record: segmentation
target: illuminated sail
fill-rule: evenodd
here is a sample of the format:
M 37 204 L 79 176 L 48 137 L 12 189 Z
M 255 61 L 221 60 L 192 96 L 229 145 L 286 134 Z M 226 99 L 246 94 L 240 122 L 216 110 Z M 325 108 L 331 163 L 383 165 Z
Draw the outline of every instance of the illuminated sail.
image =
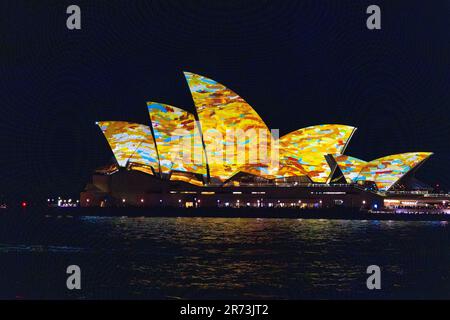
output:
M 358 176 L 363 167 L 367 164 L 367 162 L 350 156 L 344 155 L 334 155 L 333 157 L 335 160 L 338 166 L 345 178 L 348 183 L 354 182 Z
M 299 129 L 281 137 L 279 142 L 280 166 L 280 174 L 285 176 L 294 175 L 306 174 L 315 182 L 327 182 L 331 174 L 331 170 L 325 158 L 326 154 L 339 154 L 343 153 L 348 142 L 356 128 L 350 126 L 334 124 L 323 124 Z
M 190 72 L 184 72 L 194 101 L 201 126 L 210 173 L 211 177 L 216 177 L 222 180 L 228 179 L 242 167 L 247 167 L 253 164 L 258 167 L 261 163 L 266 164 L 270 162 L 270 151 L 271 135 L 265 123 L 251 106 L 242 98 L 234 92 L 216 81 Z
M 168 173 L 173 170 L 186 172 L 197 173 L 206 175 L 206 170 L 203 146 L 200 133 L 197 122 L 192 114 L 182 109 L 165 104 L 152 102 L 148 102 L 147 104 L 154 134 L 161 165 L 161 172 Z
M 97 122 L 108 142 L 119 166 L 126 167 L 129 163 L 133 163 L 145 166 L 152 167 L 156 170 L 158 170 L 158 160 L 153 138 L 151 132 L 150 127 L 140 124 L 121 121 L 102 121 Z
M 364 166 L 355 180 L 358 181 L 374 181 L 380 191 L 388 191 L 402 176 L 432 155 L 430 152 L 409 152 L 411 153 L 406 153 L 391 155 L 374 160 L 371 161 Z

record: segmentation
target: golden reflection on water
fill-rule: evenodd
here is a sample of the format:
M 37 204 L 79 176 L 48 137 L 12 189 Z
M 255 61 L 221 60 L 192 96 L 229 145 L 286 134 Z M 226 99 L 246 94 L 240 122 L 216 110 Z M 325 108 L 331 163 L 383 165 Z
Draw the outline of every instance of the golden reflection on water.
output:
M 387 221 L 357 221 L 314 219 L 196 218 L 184 217 L 180 218 L 112 218 L 101 220 L 110 236 L 121 240 L 130 257 L 130 269 L 133 276 L 128 283 L 133 287 L 165 288 L 170 296 L 183 298 L 222 297 L 272 298 L 307 297 L 322 293 L 346 294 L 365 293 L 366 266 L 381 263 L 385 272 L 396 279 L 405 274 L 406 263 L 416 263 L 427 257 L 427 245 L 442 248 L 442 242 L 450 243 L 447 224 L 437 223 Z M 448 251 L 442 249 L 435 252 L 441 260 L 450 262 Z M 405 284 L 392 280 L 393 285 L 401 289 Z
M 446 279 L 450 279 L 450 225 L 442 222 L 353 221 L 293 219 L 177 218 L 77 217 L 69 219 L 57 218 L 4 220 L 0 227 L 0 252 L 3 270 L 10 276 L 0 279 L 0 293 L 21 283 L 20 291 L 46 295 L 69 294 L 55 286 L 45 291 L 37 292 L 38 285 L 42 279 L 51 286 L 55 283 L 55 274 L 67 267 L 68 259 L 81 265 L 87 275 L 83 295 L 87 297 L 178 298 L 324 298 L 373 297 L 373 293 L 368 293 L 365 283 L 367 266 L 374 264 L 382 266 L 383 298 L 390 294 L 395 297 L 414 298 L 425 296 L 450 297 Z M 41 270 L 42 278 L 36 279 L 29 269 L 30 264 Z

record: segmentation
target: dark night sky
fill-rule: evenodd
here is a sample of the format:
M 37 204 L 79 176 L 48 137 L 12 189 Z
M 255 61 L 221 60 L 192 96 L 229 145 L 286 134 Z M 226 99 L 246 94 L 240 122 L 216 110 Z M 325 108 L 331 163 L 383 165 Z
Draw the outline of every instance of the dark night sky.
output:
M 450 152 L 448 146 L 450 134 L 450 1 L 263 1 L 218 1 L 208 0 L 186 1 L 10 1 L 0 3 L 0 99 L 1 103 L 0 130 L 0 193 L 38 195 L 77 194 L 82 190 L 94 168 L 106 164 L 112 155 L 100 131 L 94 124 L 96 120 L 123 120 L 149 124 L 145 101 L 164 102 L 193 111 L 193 105 L 182 71 L 187 70 L 207 76 L 229 86 L 252 105 L 271 128 L 279 128 L 281 134 L 306 126 L 323 123 L 341 123 L 359 127 L 345 153 L 367 160 L 394 153 L 413 151 L 432 151 L 436 154 L 419 170 L 418 175 L 423 181 L 450 186 Z M 382 8 L 382 30 L 371 31 L 366 28 L 366 7 L 376 3 Z M 70 31 L 66 28 L 66 7 L 71 4 L 80 5 L 82 12 L 82 30 Z

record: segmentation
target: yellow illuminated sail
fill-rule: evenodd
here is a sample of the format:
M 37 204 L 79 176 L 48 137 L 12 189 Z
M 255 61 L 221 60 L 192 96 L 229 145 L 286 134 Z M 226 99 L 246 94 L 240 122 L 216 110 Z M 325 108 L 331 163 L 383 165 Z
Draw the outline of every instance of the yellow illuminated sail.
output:
M 251 106 L 242 98 L 234 92 L 216 81 L 194 73 L 184 72 L 185 76 L 191 92 L 201 126 L 209 169 L 211 176 L 224 180 L 229 178 L 243 166 L 256 165 L 270 162 L 270 148 L 271 136 L 265 123 Z
M 406 153 L 391 155 L 377 159 L 371 161 L 364 166 L 355 180 L 358 181 L 374 181 L 380 191 L 388 191 L 402 176 L 432 155 L 430 152 L 409 152 L 411 153 Z
M 200 132 L 196 121 L 194 115 L 182 109 L 165 104 L 153 102 L 148 102 L 147 104 L 155 138 L 161 166 L 162 173 L 168 173 L 173 170 L 202 174 L 206 175 L 206 170 L 204 152 Z
M 327 154 L 342 154 L 348 142 L 356 128 L 350 126 L 334 124 L 323 124 L 299 129 L 281 137 L 279 141 L 280 169 L 280 175 L 288 176 L 291 175 L 300 175 L 307 174 L 313 182 L 317 182 L 326 183 L 330 176 L 331 170 L 325 158 Z
M 121 121 L 102 121 L 97 122 L 108 142 L 112 150 L 117 162 L 121 167 L 125 167 L 130 163 L 134 163 L 151 167 L 158 171 L 158 161 L 154 143 L 150 128 L 147 126 L 139 124 Z
M 359 174 L 361 170 L 367 163 L 368 162 L 350 156 L 344 155 L 334 155 L 333 157 L 335 160 L 338 166 L 345 178 L 348 183 L 354 182 Z

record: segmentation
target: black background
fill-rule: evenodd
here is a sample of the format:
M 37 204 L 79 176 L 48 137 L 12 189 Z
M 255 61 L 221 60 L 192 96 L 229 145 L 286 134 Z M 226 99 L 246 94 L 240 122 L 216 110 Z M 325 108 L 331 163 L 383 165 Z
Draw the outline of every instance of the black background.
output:
M 207 76 L 230 87 L 250 103 L 271 128 L 279 128 L 281 135 L 305 126 L 326 123 L 340 123 L 359 127 L 345 154 L 368 160 L 391 154 L 412 151 L 431 151 L 435 153 L 418 172 L 418 177 L 432 185 L 450 186 L 449 116 L 450 100 L 450 1 L 263 1 L 225 1 L 207 0 L 185 1 L 10 1 L 0 2 L 0 192 L 11 196 L 30 197 L 76 195 L 81 191 L 95 168 L 110 161 L 112 154 L 101 132 L 95 125 L 96 120 L 123 120 L 149 124 L 145 101 L 163 102 L 193 111 L 194 107 L 182 71 L 186 70 Z M 366 7 L 378 3 L 382 12 L 382 29 L 373 31 L 366 29 Z M 66 7 L 72 4 L 81 6 L 82 30 L 66 29 Z

